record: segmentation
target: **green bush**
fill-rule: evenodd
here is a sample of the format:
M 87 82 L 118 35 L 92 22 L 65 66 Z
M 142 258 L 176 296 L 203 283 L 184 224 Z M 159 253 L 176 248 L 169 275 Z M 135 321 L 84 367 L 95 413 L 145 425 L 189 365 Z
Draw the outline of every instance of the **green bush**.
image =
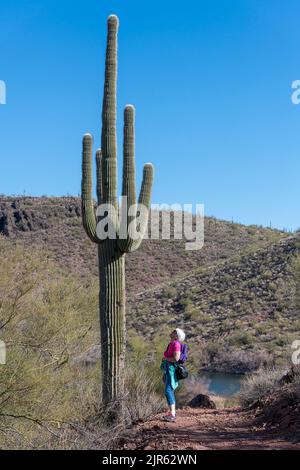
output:
M 177 290 L 173 287 L 169 286 L 171 287 L 167 287 L 162 290 L 162 297 L 164 298 L 171 299 L 175 299 L 177 296 Z
M 253 343 L 253 336 L 248 332 L 237 332 L 228 337 L 228 343 L 233 346 L 237 346 L 250 345 Z
M 191 306 L 192 305 L 187 305 L 189 306 L 185 308 L 185 318 L 188 320 L 196 320 L 201 323 L 202 321 L 203 323 L 206 319 L 206 316 L 202 314 L 201 313 L 198 309 Z

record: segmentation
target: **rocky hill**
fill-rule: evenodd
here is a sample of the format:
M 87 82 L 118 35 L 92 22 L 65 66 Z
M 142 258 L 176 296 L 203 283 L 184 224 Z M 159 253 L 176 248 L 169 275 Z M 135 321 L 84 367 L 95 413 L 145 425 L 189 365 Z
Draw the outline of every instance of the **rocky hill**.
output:
M 299 237 L 295 235 L 281 239 L 263 248 L 255 249 L 243 254 L 233 256 L 229 259 L 219 261 L 198 269 L 187 275 L 169 282 L 164 285 L 136 295 L 130 302 L 130 324 L 147 336 L 151 337 L 157 329 L 164 329 L 166 325 L 179 324 L 188 332 L 190 341 L 200 345 L 203 355 L 202 360 L 210 369 L 236 371 L 246 372 L 247 368 L 251 370 L 270 358 L 268 353 L 277 360 L 283 360 L 291 346 L 293 340 L 297 338 L 300 322 L 297 315 L 294 300 L 295 288 L 293 270 L 293 263 L 299 248 Z
M 59 263 L 73 272 L 77 272 L 82 275 L 89 274 L 97 275 L 97 264 L 96 247 L 87 237 L 82 227 L 80 198 L 72 197 L 51 198 L 43 197 L 2 197 L 0 199 L 0 232 L 12 241 L 21 240 L 27 245 L 41 247 L 50 252 L 50 256 Z M 264 246 L 283 237 L 285 233 L 271 229 L 254 226 L 245 226 L 208 217 L 205 221 L 205 243 L 203 249 L 196 251 L 185 251 L 185 240 L 144 240 L 140 250 L 127 257 L 126 265 L 127 269 L 127 286 L 130 292 L 138 292 L 146 288 L 157 286 L 175 276 L 181 276 L 195 269 L 209 265 L 214 262 L 231 258 L 234 254 L 241 254 L 251 248 Z
M 185 240 L 145 240 L 138 252 L 129 255 L 126 260 L 128 299 L 128 326 L 149 339 L 159 332 L 167 331 L 175 325 L 182 325 L 187 332 L 192 349 L 197 356 L 197 362 L 211 369 L 243 371 L 252 369 L 271 358 L 279 362 L 285 358 L 291 342 L 296 336 L 300 323 L 297 319 L 293 300 L 294 294 L 293 261 L 298 251 L 298 236 L 266 228 L 238 224 L 207 217 L 205 221 L 205 241 L 203 249 L 196 251 L 185 251 Z M 89 241 L 82 227 L 80 199 L 75 197 L 50 198 L 16 197 L 0 197 L 0 232 L 13 243 L 20 241 L 27 246 L 43 249 L 65 269 L 84 277 L 97 276 L 96 246 Z

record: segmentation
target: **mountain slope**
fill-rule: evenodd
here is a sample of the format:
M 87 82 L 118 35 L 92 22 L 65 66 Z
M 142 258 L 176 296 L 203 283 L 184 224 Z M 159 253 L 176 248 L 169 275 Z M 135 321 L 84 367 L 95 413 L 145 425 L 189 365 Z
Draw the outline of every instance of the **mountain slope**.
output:
M 230 362 L 232 353 L 237 349 L 242 350 L 270 353 L 277 360 L 284 359 L 289 352 L 293 340 L 297 338 L 300 322 L 297 317 L 294 301 L 295 286 L 293 272 L 293 263 L 299 250 L 299 237 L 295 235 L 282 239 L 263 248 L 249 250 L 247 254 L 239 255 L 202 267 L 179 279 L 173 280 L 164 285 L 141 293 L 129 300 L 130 312 L 128 324 L 150 338 L 158 330 L 163 331 L 168 325 L 177 324 L 185 329 L 192 344 L 199 344 L 206 353 L 202 360 L 214 370 L 223 369 L 226 362 Z M 267 355 L 261 359 L 267 359 Z
M 126 257 L 126 279 L 128 306 L 127 324 L 129 328 L 150 339 L 158 333 L 168 334 L 169 329 L 181 325 L 186 330 L 196 362 L 213 370 L 250 370 L 271 359 L 278 362 L 285 360 L 289 353 L 291 342 L 295 339 L 300 325 L 293 305 L 294 287 L 292 264 L 297 252 L 298 236 L 255 226 L 245 226 L 208 217 L 205 220 L 205 245 L 200 251 L 185 251 L 185 240 L 144 240 L 140 249 Z M 12 243 L 20 242 L 33 248 L 41 248 L 64 269 L 87 279 L 98 276 L 96 246 L 87 237 L 82 227 L 80 198 L 70 197 L 54 198 L 0 197 L 0 232 Z
M 51 257 L 72 272 L 77 272 L 81 275 L 98 275 L 97 264 L 96 246 L 87 237 L 82 227 L 80 198 L 72 197 L 51 198 L 43 197 L 38 198 L 30 197 L 2 197 L 0 199 L 0 232 L 13 241 L 21 240 L 27 245 L 41 247 L 50 252 Z M 242 253 L 252 247 L 264 246 L 287 235 L 280 231 L 253 226 L 249 227 L 208 217 L 205 221 L 205 243 L 203 249 L 196 251 L 185 251 L 185 240 L 144 240 L 141 249 L 126 257 L 127 288 L 129 292 L 138 292 L 146 288 L 157 286 L 175 276 L 181 276 L 193 270 L 220 260 L 229 258 L 235 254 Z

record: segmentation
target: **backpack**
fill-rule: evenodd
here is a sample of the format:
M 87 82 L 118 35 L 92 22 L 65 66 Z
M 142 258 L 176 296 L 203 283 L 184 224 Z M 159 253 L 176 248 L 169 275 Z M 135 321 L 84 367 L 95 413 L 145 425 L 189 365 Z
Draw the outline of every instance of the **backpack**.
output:
M 177 380 L 182 380 L 187 378 L 188 376 L 188 371 L 184 364 L 187 360 L 188 356 L 188 346 L 185 344 L 181 344 L 181 351 L 180 358 L 176 365 L 175 373 Z
M 180 364 L 182 364 L 187 361 L 188 355 L 188 348 L 187 344 L 181 344 L 180 358 L 178 362 Z

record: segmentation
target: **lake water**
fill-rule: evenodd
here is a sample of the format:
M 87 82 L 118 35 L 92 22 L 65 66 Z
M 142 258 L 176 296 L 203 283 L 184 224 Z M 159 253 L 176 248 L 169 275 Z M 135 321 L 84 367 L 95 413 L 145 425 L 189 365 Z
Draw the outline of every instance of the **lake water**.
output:
M 202 383 L 206 385 L 209 393 L 210 392 L 220 396 L 229 397 L 239 392 L 244 375 L 238 374 L 221 373 L 215 372 L 211 372 L 201 371 L 198 377 Z

